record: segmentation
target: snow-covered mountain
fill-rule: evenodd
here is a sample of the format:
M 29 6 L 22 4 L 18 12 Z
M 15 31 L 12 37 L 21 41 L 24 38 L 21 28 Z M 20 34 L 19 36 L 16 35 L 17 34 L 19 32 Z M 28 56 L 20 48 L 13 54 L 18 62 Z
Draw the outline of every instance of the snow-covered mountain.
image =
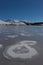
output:
M 3 25 L 7 24 L 11 25 L 9 24 L 18 25 L 24 25 L 26 24 L 22 21 L 16 20 L 7 19 L 9 20 L 2 21 L 4 20 L 0 20 L 0 25 L 2 25 L 3 23 Z
M 10 22 L 6 22 L 1 20 L 0 21 L 1 26 L 3 24 L 12 24 Z
M 14 20 L 14 23 L 17 25 L 24 25 L 26 24 L 22 21 L 18 20 Z

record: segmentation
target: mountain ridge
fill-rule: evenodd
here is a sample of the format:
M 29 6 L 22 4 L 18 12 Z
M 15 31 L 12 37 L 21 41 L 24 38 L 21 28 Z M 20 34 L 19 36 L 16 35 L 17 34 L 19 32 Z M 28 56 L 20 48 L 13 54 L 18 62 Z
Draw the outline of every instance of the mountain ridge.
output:
M 8 19 L 6 20 L 0 20 L 0 24 L 4 24 L 8 25 L 6 24 L 13 25 L 43 25 L 43 22 L 33 22 L 35 23 L 31 22 L 28 22 L 24 20 L 18 20 Z

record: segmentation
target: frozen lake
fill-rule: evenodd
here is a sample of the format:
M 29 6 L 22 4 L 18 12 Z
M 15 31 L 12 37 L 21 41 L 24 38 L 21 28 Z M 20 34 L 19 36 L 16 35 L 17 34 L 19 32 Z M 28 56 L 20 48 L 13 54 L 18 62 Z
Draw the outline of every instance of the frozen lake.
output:
M 43 26 L 0 26 L 0 65 L 43 65 Z

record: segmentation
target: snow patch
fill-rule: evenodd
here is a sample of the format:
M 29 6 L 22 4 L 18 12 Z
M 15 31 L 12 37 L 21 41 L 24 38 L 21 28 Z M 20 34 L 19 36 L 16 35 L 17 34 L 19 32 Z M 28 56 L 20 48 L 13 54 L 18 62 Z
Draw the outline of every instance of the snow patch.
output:
M 6 37 L 13 38 L 18 37 L 18 35 L 9 35 Z
M 34 41 L 23 41 L 16 44 L 17 45 L 12 45 L 6 48 L 5 49 L 3 53 L 3 56 L 8 59 L 13 59 L 11 58 L 15 59 L 13 58 L 19 58 L 24 59 L 31 58 L 36 55 L 38 54 L 38 53 L 35 48 L 31 47 L 32 46 L 28 46 L 30 45 L 34 45 L 34 42 L 36 45 L 36 42 Z M 27 43 L 29 43 L 29 45 L 28 45 Z
M 0 48 L 4 47 L 2 46 L 4 45 L 0 44 Z

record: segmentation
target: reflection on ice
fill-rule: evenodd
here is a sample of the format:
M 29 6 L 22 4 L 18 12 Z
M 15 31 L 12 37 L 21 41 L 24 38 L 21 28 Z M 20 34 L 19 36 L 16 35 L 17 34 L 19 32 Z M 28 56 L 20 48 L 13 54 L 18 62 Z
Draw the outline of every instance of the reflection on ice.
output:
M 33 45 L 36 44 L 36 41 L 21 41 L 21 42 L 19 42 L 18 44 L 15 45 L 12 45 L 6 48 L 5 49 L 3 53 L 3 56 L 8 59 L 12 59 L 13 58 L 14 59 L 15 58 L 27 59 L 27 58 L 31 58 L 39 53 L 38 53 L 35 48 L 31 47 L 30 45 Z M 27 43 L 29 43 L 27 44 Z M 28 44 L 30 44 L 28 45 Z

